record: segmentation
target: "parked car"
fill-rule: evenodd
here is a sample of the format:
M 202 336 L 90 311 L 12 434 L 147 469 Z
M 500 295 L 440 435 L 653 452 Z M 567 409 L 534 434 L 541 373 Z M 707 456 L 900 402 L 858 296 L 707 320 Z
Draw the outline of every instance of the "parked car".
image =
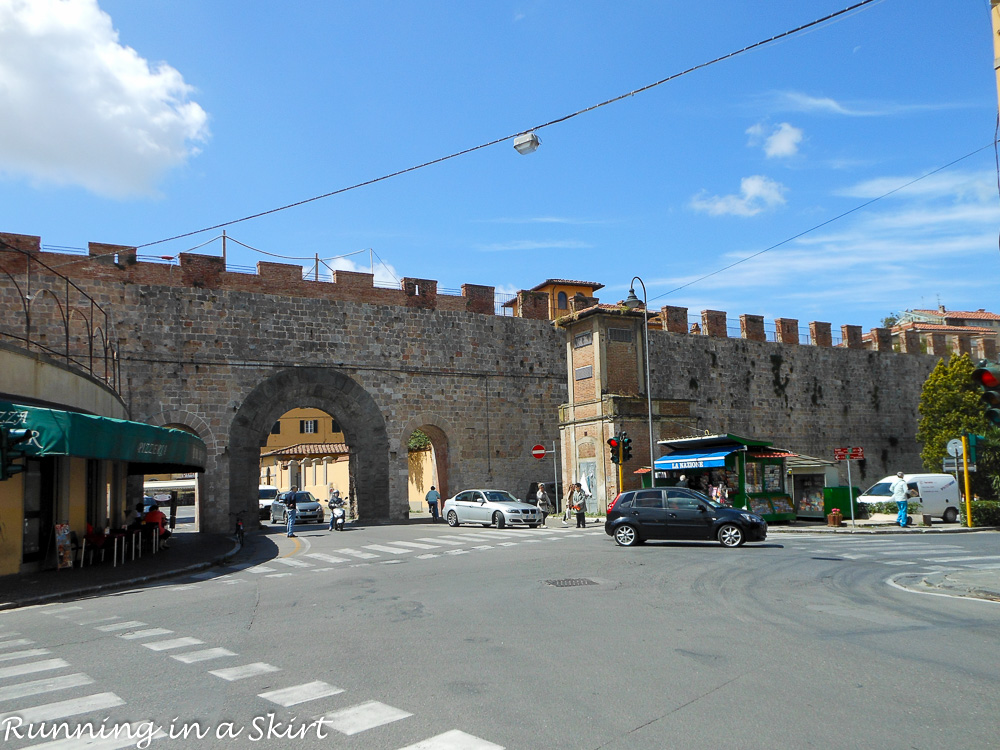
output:
M 958 520 L 961 500 L 958 484 L 954 476 L 947 474 L 903 474 L 910 495 L 908 500 L 921 503 L 920 514 L 941 518 L 948 523 L 952 523 Z M 884 478 L 860 495 L 857 499 L 860 503 L 891 502 L 891 486 L 897 477 L 890 476 Z
M 664 487 L 630 491 L 619 494 L 608 508 L 605 529 L 619 546 L 632 546 L 650 539 L 715 540 L 727 547 L 737 547 L 748 541 L 764 541 L 767 533 L 767 524 L 761 517 L 749 512 L 716 503 L 701 493 L 687 488 Z
M 474 489 L 461 492 L 446 500 L 443 508 L 444 516 L 450 526 L 455 527 L 463 523 L 478 523 L 485 527 L 494 525 L 498 528 L 503 528 L 508 525 L 535 528 L 541 523 L 541 512 L 534 506 L 518 499 L 505 490 L 487 489 Z
M 277 497 L 279 491 L 277 487 L 266 485 L 259 485 L 259 519 L 264 520 L 268 518 L 270 512 L 270 508 L 273 502 Z
M 295 491 L 295 496 L 297 513 L 296 518 L 296 523 L 324 523 L 324 512 L 322 506 L 309 491 Z M 287 522 L 287 511 L 286 502 L 293 493 L 285 492 L 278 495 L 270 507 L 270 519 L 272 523 L 279 523 L 283 524 Z

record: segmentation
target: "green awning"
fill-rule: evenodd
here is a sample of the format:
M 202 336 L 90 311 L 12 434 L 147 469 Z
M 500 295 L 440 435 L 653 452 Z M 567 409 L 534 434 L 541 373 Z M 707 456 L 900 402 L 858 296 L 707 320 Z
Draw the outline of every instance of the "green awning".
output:
M 18 446 L 28 456 L 63 455 L 93 459 L 129 462 L 128 474 L 146 474 L 206 470 L 207 448 L 199 437 L 181 430 L 153 426 L 142 423 L 46 408 L 27 406 L 0 401 L 0 426 L 32 430 L 32 438 Z

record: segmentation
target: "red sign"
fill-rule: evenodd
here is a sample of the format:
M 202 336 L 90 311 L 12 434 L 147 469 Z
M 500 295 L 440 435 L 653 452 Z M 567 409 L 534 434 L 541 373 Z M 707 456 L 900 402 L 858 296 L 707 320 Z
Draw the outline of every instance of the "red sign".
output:
M 546 450 L 544 446 L 539 444 L 534 446 L 533 447 L 531 452 L 533 457 L 540 459 L 544 458 L 546 454 Z
M 863 447 L 851 447 L 847 448 L 834 448 L 834 458 L 839 461 L 844 460 L 864 460 L 864 451 Z

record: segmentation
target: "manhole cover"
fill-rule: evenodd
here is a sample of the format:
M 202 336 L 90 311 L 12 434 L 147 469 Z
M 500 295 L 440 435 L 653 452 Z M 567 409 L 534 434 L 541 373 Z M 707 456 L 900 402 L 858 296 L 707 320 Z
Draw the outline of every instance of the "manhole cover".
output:
M 583 578 L 571 578 L 567 579 L 548 580 L 544 582 L 555 587 L 570 587 L 592 585 L 597 585 L 595 581 Z

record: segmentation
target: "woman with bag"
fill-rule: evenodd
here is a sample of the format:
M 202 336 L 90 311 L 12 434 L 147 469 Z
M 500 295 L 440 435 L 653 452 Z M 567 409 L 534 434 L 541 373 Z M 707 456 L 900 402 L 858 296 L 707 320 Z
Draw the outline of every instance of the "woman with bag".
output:
M 545 526 L 546 517 L 554 511 L 553 506 L 545 488 L 544 483 L 538 483 L 538 487 L 536 495 L 537 502 L 537 506 L 542 515 L 542 519 L 541 526 Z
M 575 503 L 574 499 L 576 491 L 576 484 L 570 484 L 564 499 L 563 507 L 564 507 L 562 523 L 563 527 L 568 527 L 569 524 L 570 514 L 575 511 Z

